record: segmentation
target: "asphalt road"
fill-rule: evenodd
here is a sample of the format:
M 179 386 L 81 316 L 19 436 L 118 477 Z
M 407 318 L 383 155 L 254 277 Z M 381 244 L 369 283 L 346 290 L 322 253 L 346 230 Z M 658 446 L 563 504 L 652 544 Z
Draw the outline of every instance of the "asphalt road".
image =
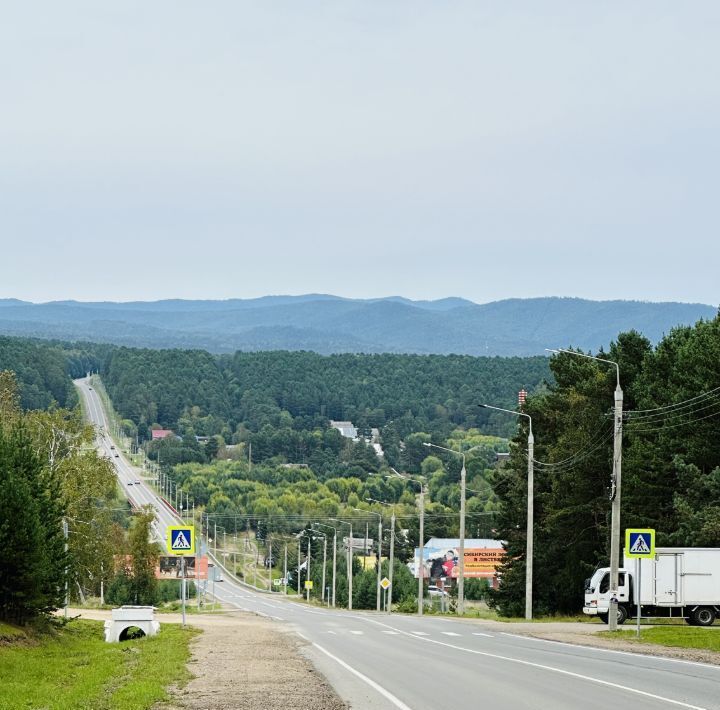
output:
M 399 708 L 417 710 L 445 708 L 460 710 L 480 707 L 496 710 L 626 710 L 654 710 L 665 708 L 720 709 L 720 667 L 684 661 L 544 641 L 498 631 L 496 627 L 480 622 L 428 616 L 423 617 L 311 607 L 280 595 L 257 591 L 234 581 L 226 573 L 225 581 L 214 584 L 216 597 L 228 607 L 263 615 L 291 628 L 307 641 L 306 652 L 342 698 L 358 709 Z M 180 522 L 165 502 L 145 483 L 128 485 L 138 474 L 121 455 L 113 458 L 121 485 L 136 505 L 152 504 L 158 514 L 157 533 L 164 540 L 164 527 Z M 86 379 L 76 381 L 93 423 L 108 426 L 97 393 L 89 389 Z M 107 436 L 99 441 L 109 455 L 114 454 Z M 242 682 L 238 680 L 238 692 L 242 693 Z

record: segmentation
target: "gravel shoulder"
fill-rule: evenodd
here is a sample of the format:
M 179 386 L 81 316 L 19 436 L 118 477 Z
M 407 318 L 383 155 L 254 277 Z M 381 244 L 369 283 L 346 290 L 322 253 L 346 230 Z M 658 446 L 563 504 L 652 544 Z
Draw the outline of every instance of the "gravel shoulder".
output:
M 339 698 L 333 689 L 302 652 L 303 641 L 287 625 L 242 612 L 230 612 L 210 615 L 187 615 L 187 624 L 202 630 L 191 642 L 192 657 L 188 667 L 194 677 L 184 688 L 170 688 L 170 701 L 155 705 L 153 710 L 258 710 L 286 710 L 290 708 L 301 710 L 347 710 L 348 705 Z M 111 615 L 107 611 L 71 609 L 71 616 L 106 620 Z M 180 615 L 166 614 L 155 616 L 162 623 L 181 623 Z

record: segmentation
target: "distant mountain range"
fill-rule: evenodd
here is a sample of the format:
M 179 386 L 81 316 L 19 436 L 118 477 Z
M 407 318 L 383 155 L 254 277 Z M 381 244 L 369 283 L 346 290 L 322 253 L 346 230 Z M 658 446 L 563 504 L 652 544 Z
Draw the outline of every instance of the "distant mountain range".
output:
M 84 340 L 150 348 L 195 348 L 218 352 L 273 350 L 309 350 L 324 354 L 343 352 L 383 352 L 523 356 L 544 354 L 545 348 L 572 346 L 594 351 L 609 344 L 620 332 L 635 329 L 655 343 L 673 327 L 715 317 L 717 310 L 713 305 L 627 301 L 591 301 L 574 298 L 509 299 L 480 305 L 461 298 L 448 298 L 432 301 L 413 301 L 405 298 L 349 299 L 319 293 L 299 296 L 268 296 L 254 299 L 206 300 L 169 300 L 125 303 L 60 301 L 38 304 L 12 299 L 0 299 L 0 334 L 69 340 Z

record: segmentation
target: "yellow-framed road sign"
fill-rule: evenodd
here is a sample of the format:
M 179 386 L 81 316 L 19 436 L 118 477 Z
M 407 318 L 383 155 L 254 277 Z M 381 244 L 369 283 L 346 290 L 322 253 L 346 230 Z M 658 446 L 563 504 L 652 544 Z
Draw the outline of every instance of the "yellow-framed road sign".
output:
M 625 550 L 625 556 L 629 558 L 653 558 L 655 554 L 655 539 L 656 537 L 654 529 L 626 529 Z
M 195 555 L 195 539 L 194 526 L 189 526 L 167 526 L 167 549 L 170 554 L 183 555 Z

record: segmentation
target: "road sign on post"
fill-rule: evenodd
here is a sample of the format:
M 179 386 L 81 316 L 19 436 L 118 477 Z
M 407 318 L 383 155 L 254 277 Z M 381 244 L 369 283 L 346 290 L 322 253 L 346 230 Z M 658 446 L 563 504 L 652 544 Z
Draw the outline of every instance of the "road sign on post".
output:
M 655 554 L 655 529 L 626 529 L 625 556 L 629 558 L 653 558 Z
M 168 526 L 167 531 L 167 549 L 170 554 L 183 555 L 195 555 L 195 541 L 194 526 Z
M 655 529 L 626 529 L 625 558 L 635 558 L 635 584 L 636 606 L 636 634 L 639 639 L 640 635 L 641 601 L 642 580 L 641 576 L 642 572 L 641 558 L 653 558 L 655 554 Z
M 381 587 L 386 591 L 391 584 L 390 580 L 386 577 L 384 577 L 381 581 L 380 583 Z

